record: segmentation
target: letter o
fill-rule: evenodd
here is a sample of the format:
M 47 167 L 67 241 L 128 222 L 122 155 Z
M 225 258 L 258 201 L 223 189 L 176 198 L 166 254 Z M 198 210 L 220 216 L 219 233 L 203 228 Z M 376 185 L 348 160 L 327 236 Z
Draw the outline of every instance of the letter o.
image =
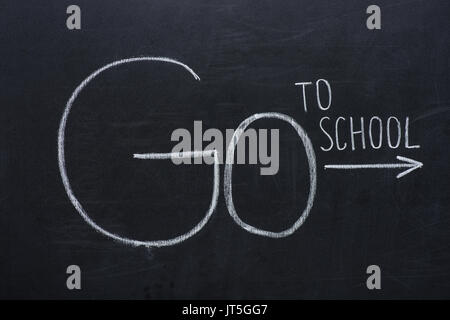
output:
M 304 222 L 308 216 L 313 205 L 316 189 L 316 164 L 315 155 L 312 144 L 306 133 L 300 125 L 291 117 L 284 114 L 271 112 L 269 113 L 263 113 L 255 114 L 249 117 L 242 122 L 234 133 L 227 150 L 224 174 L 224 194 L 226 203 L 229 213 L 236 223 L 248 232 L 259 235 L 274 238 L 281 238 L 286 237 L 294 233 Z M 287 229 L 280 232 L 276 232 L 263 230 L 250 225 L 241 220 L 235 209 L 232 196 L 232 169 L 235 149 L 241 135 L 250 124 L 255 121 L 262 118 L 277 119 L 287 122 L 296 130 L 305 148 L 309 167 L 310 187 L 306 206 L 301 215 L 295 223 Z

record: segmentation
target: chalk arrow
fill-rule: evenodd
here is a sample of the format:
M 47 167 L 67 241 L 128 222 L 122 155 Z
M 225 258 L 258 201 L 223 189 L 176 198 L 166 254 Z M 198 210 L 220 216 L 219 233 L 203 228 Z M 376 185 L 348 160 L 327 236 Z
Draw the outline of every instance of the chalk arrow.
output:
M 413 171 L 422 167 L 423 163 L 406 157 L 399 156 L 395 157 L 402 162 L 398 163 L 378 164 L 331 164 L 323 166 L 326 169 L 341 169 L 345 170 L 354 169 L 386 169 L 405 168 L 409 168 L 404 171 L 400 173 L 396 176 L 397 179 L 402 177 Z

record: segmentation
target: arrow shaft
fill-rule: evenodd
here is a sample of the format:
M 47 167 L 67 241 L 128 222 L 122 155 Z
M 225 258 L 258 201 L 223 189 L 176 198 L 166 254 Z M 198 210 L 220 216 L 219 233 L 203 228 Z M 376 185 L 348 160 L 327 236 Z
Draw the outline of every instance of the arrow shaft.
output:
M 325 169 L 384 169 L 389 168 L 387 169 L 412 167 L 412 165 L 411 164 L 403 163 L 399 163 L 397 164 L 338 164 L 324 165 Z
M 363 164 L 334 164 L 324 165 L 324 169 L 341 169 L 345 170 L 354 169 L 386 169 L 405 168 L 409 168 L 402 172 L 397 175 L 397 179 L 404 176 L 409 173 L 423 166 L 423 163 L 415 160 L 400 156 L 396 156 L 397 160 L 404 162 L 397 163 Z

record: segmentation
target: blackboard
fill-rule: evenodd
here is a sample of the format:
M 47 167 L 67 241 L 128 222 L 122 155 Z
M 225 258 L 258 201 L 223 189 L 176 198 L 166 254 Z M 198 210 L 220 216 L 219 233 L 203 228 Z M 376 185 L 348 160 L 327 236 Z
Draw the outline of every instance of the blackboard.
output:
M 449 59 L 449 23 L 450 5 L 449 1 L 379 0 L 375 3 L 381 8 L 381 29 L 371 30 L 366 26 L 368 1 L 299 1 L 146 1 L 76 1 L 81 11 L 81 30 L 69 30 L 66 25 L 68 1 L 4 1 L 0 6 L 1 87 L 0 160 L 0 298 L 80 299 L 107 298 L 132 299 L 361 299 L 450 298 L 450 255 L 449 148 L 450 122 Z M 247 118 L 260 113 L 284 114 L 294 120 L 307 135 L 314 150 L 316 186 L 312 206 L 300 227 L 286 237 L 270 237 L 249 232 L 230 216 L 224 183 L 226 165 L 219 164 L 217 204 L 207 223 L 190 239 L 168 246 L 129 245 L 98 232 L 78 213 L 63 184 L 58 149 L 63 114 L 77 87 L 98 69 L 124 59 L 137 59 L 107 68 L 85 85 L 74 101 L 64 129 L 64 165 L 74 194 L 94 222 L 115 235 L 145 241 L 168 239 L 187 232 L 203 218 L 210 208 L 214 181 L 214 165 L 176 165 L 170 160 L 134 159 L 133 154 L 170 153 L 175 144 L 170 135 L 181 127 L 193 133 L 195 121 L 202 121 L 202 132 L 215 127 L 221 132 L 236 128 Z M 232 165 L 232 194 L 235 211 L 246 224 L 276 233 L 290 228 L 304 212 L 313 183 L 305 146 L 291 122 L 264 117 L 248 125 L 252 129 L 279 129 L 279 169 L 275 175 L 260 175 L 261 164 Z M 373 116 L 372 126 L 389 124 L 391 132 L 397 133 L 397 119 L 402 137 L 399 146 L 384 141 L 380 148 L 371 147 L 367 129 Z M 72 264 L 81 267 L 81 290 L 68 290 L 66 269 Z M 381 289 L 369 290 L 366 284 L 369 265 L 378 265 L 381 271 Z M 351 150 L 350 120 L 358 129 L 363 116 L 366 149 L 362 148 L 360 134 L 355 135 L 355 150 Z M 340 169 L 323 166 L 408 164 L 405 158 L 417 161 L 421 165 Z M 340 150 L 335 145 L 327 152 L 331 140 L 336 144 L 334 128 L 339 117 Z M 178 64 L 146 57 L 164 57 L 184 64 Z M 331 89 L 331 104 L 327 110 L 328 84 Z M 405 126 L 409 126 L 408 148 L 405 144 Z M 398 178 L 399 173 L 414 167 L 412 172 Z M 311 82 L 302 94 L 303 82 Z M 316 89 L 323 105 L 319 108 Z M 308 99 L 306 113 L 303 98 Z

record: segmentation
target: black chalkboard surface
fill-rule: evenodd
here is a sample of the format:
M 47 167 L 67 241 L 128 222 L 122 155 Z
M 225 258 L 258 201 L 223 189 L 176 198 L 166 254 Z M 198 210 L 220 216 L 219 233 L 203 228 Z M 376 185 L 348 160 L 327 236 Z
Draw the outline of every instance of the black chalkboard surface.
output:
M 450 242 L 449 159 L 450 111 L 449 68 L 450 44 L 449 1 L 379 0 L 375 3 L 381 10 L 381 29 L 369 29 L 367 9 L 373 1 L 358 0 L 234 1 L 143 1 L 78 1 L 81 16 L 80 30 L 68 28 L 70 1 L 4 1 L 0 6 L 0 78 L 2 85 L 0 127 L 0 298 L 86 299 L 97 298 L 142 299 L 363 299 L 450 298 Z M 226 163 L 227 149 L 231 160 L 238 133 L 255 132 L 256 138 L 240 138 L 250 144 L 240 163 Z M 76 264 L 81 271 L 81 290 L 68 288 L 68 267 Z M 371 265 L 378 267 L 380 287 L 370 288 Z M 184 134 L 190 134 L 192 150 L 176 149 Z M 203 152 L 216 136 L 215 148 L 203 159 L 193 152 Z M 199 164 L 174 164 L 178 161 L 203 162 Z

